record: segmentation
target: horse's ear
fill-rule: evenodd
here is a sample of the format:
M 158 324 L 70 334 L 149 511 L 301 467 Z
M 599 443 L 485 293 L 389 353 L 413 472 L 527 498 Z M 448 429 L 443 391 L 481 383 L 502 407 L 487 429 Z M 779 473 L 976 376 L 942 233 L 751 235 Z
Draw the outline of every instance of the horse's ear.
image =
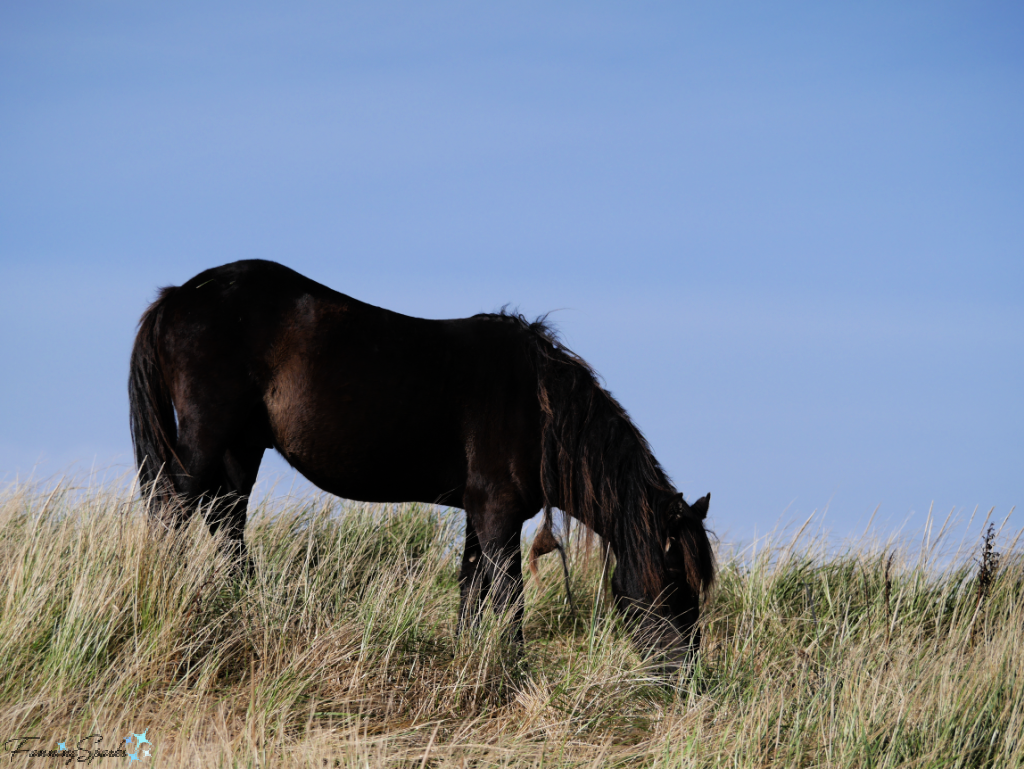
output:
M 703 520 L 706 518 L 710 501 L 710 492 L 690 506 L 690 512 L 698 518 L 698 519 Z

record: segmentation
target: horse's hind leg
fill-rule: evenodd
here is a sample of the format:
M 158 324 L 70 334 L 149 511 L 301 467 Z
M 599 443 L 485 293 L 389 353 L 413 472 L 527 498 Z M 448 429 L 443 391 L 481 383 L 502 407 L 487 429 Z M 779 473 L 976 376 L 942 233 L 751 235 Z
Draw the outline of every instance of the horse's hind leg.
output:
M 246 563 L 247 555 L 243 536 L 249 495 L 256 480 L 261 459 L 267 443 L 267 427 L 255 416 L 229 421 L 216 418 L 222 414 L 200 413 L 184 410 L 179 421 L 178 455 L 184 470 L 177 476 L 175 485 L 188 514 L 201 509 L 212 534 L 224 525 L 227 546 L 232 556 Z
M 244 538 L 249 496 L 256 481 L 259 468 L 265 448 L 258 435 L 253 435 L 254 430 L 250 428 L 242 432 L 224 453 L 222 461 L 223 469 L 220 486 L 207 522 L 212 535 L 222 527 L 225 531 L 227 551 L 242 566 L 246 573 L 251 573 L 252 568 Z

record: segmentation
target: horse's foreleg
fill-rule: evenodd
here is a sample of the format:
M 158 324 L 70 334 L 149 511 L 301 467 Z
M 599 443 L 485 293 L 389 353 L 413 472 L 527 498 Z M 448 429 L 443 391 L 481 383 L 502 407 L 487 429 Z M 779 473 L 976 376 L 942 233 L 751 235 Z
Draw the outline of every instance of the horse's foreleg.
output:
M 523 578 L 519 538 L 520 528 L 502 521 L 506 525 L 495 527 L 488 519 L 474 524 L 472 515 L 467 512 L 467 528 L 466 545 L 460 575 L 460 609 L 457 634 L 478 620 L 485 599 L 490 594 L 494 611 L 499 614 L 509 611 L 513 612 L 511 636 L 514 642 L 523 643 Z
M 485 557 L 492 572 L 492 595 L 495 614 L 511 612 L 512 626 L 510 632 L 511 640 L 522 646 L 524 639 L 523 632 L 524 600 L 522 566 L 519 539 L 517 535 L 513 541 L 507 542 L 503 545 L 499 543 L 490 543 L 483 547 Z
M 512 626 L 510 630 L 511 641 L 521 645 L 523 641 L 522 629 L 524 609 L 522 564 L 520 547 L 521 525 L 518 516 L 504 514 L 488 516 L 478 532 L 484 567 L 491 576 L 491 595 L 495 614 L 511 613 Z
M 473 624 L 479 615 L 482 602 L 490 589 L 491 579 L 489 570 L 482 567 L 482 550 L 471 515 L 467 513 L 465 548 L 459 577 L 460 595 L 460 607 L 456 635 L 460 635 L 468 624 Z
M 469 485 L 464 496 L 464 505 L 467 512 L 467 536 L 462 575 L 463 600 L 460 615 L 460 630 L 473 618 L 488 588 L 495 614 L 511 613 L 512 625 L 510 636 L 514 642 L 522 643 L 523 597 L 523 585 L 520 541 L 522 524 L 528 517 L 514 489 L 504 488 L 488 482 Z

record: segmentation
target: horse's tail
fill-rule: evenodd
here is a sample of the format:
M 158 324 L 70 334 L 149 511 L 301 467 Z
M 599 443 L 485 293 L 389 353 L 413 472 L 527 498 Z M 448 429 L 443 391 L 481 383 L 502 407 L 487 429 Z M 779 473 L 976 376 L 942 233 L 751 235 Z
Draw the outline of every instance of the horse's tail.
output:
M 158 496 L 165 497 L 174 491 L 170 470 L 177 459 L 174 449 L 177 433 L 174 406 L 161 363 L 157 347 L 162 317 L 167 299 L 177 289 L 170 287 L 161 290 L 159 297 L 145 312 L 140 321 L 130 360 L 129 391 L 130 425 L 135 459 L 141 485 L 159 484 L 155 490 Z

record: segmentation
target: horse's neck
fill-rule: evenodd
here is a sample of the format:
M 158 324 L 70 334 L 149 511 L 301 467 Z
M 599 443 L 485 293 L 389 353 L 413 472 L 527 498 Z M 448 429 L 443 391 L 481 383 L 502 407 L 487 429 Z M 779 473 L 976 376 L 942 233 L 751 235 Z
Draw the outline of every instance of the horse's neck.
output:
M 595 520 L 588 524 L 595 533 L 611 545 L 617 554 L 625 543 L 620 541 L 629 527 L 639 530 L 657 527 L 657 518 L 664 492 L 653 487 L 646 490 L 646 505 L 652 520 L 646 522 L 638 520 L 628 520 L 627 517 L 638 516 L 643 506 L 639 500 L 619 499 L 617 509 L 610 511 L 597 509 Z
M 672 487 L 661 467 L 651 453 L 649 445 L 623 409 L 613 398 L 594 383 L 596 406 L 585 421 L 590 424 L 605 424 L 604 430 L 585 430 L 583 440 L 596 441 L 589 446 L 574 446 L 579 455 L 589 455 L 587 468 L 576 467 L 561 476 L 563 501 L 570 505 L 559 505 L 563 510 L 571 509 L 574 515 L 618 551 L 630 545 L 620 539 L 647 539 L 626 534 L 627 530 L 648 530 L 656 525 L 656 521 L 633 520 L 644 515 L 657 517 L 663 495 Z M 592 486 L 582 493 L 567 489 L 565 484 L 587 477 Z M 614 486 L 610 495 L 602 495 L 599 490 L 607 478 Z M 596 456 L 601 449 L 608 452 L 601 459 Z M 632 491 L 641 498 L 628 498 L 628 491 Z

